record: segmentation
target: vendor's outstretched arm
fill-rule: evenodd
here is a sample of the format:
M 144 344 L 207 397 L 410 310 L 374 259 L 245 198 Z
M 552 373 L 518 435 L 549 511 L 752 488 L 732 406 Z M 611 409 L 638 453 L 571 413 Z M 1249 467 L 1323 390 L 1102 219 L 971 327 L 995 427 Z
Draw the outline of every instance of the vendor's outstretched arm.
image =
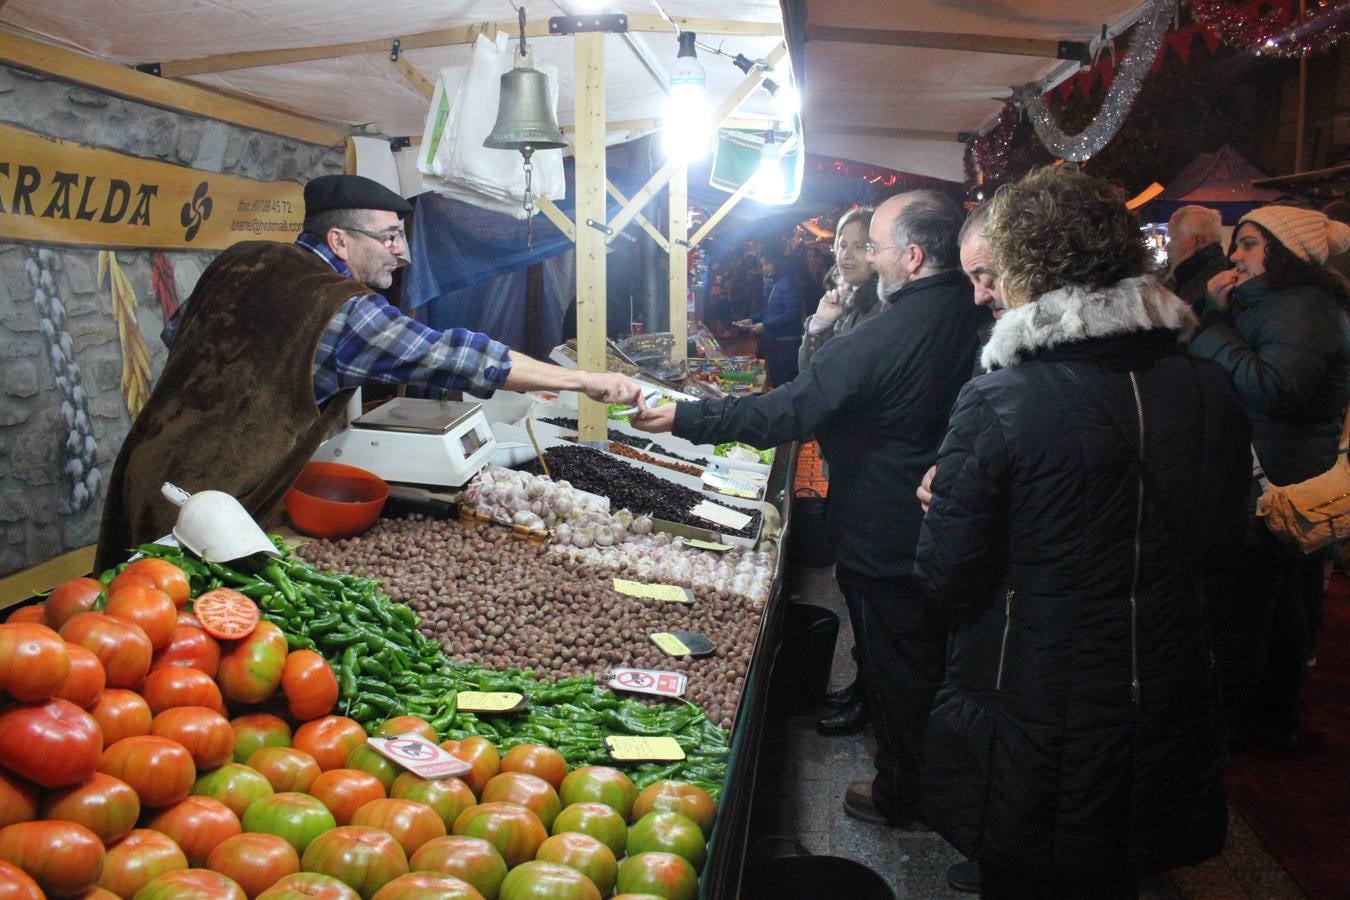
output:
M 511 368 L 502 386 L 507 390 L 520 391 L 543 390 L 579 390 L 594 400 L 610 403 L 625 403 L 642 406 L 642 394 L 640 386 L 631 378 L 617 373 L 595 373 L 571 369 L 539 361 L 512 349 L 510 353 Z

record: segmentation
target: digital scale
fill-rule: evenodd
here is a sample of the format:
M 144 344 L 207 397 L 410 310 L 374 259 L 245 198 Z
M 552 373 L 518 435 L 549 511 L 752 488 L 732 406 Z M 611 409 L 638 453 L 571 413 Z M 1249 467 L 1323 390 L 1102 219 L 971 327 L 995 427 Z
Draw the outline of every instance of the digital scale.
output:
M 487 462 L 495 447 L 495 438 L 478 403 L 408 398 L 396 398 L 350 421 L 345 429 L 319 446 L 313 459 L 337 462 L 368 470 L 391 484 L 391 494 L 400 493 L 394 485 L 417 485 L 438 488 L 457 488 L 468 482 Z

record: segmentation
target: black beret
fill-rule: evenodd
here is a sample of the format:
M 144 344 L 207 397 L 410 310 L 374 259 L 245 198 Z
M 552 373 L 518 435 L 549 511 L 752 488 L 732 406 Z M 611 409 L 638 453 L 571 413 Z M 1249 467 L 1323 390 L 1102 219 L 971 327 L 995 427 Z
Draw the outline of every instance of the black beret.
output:
M 306 215 L 337 209 L 387 210 L 402 214 L 410 213 L 412 209 L 410 204 L 400 196 L 372 179 L 357 175 L 323 175 L 312 180 L 304 187 L 304 195 Z

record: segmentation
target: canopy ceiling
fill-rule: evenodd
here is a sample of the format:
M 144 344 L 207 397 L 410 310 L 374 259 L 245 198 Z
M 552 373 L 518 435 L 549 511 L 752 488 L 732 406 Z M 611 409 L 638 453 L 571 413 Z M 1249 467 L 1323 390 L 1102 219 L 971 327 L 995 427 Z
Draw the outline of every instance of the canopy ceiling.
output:
M 807 150 L 956 182 L 963 179 L 961 136 L 992 122 L 1012 84 L 1050 78 L 1070 65 L 1054 57 L 1055 41 L 1088 42 L 1106 25 L 1121 26 L 1139 14 L 1137 0 L 782 0 L 661 0 L 661 9 L 699 33 L 699 43 L 762 59 L 782 42 L 785 10 L 793 61 L 805 86 L 802 118 Z M 261 100 L 268 105 L 390 136 L 421 135 L 428 101 L 389 56 L 393 38 L 401 38 L 403 62 L 432 79 L 441 68 L 468 65 L 469 44 L 451 44 L 434 32 L 486 23 L 514 23 L 515 13 L 505 0 L 308 0 L 81 0 L 77 3 L 11 0 L 0 4 L 0 25 L 123 64 L 163 63 L 165 75 Z M 676 54 L 675 30 L 653 0 L 610 0 L 606 10 L 627 13 L 636 27 L 628 35 L 605 38 L 606 102 L 612 142 L 647 132 L 666 97 L 651 68 L 664 78 Z M 528 39 L 539 60 L 557 67 L 560 83 L 559 122 L 565 127 L 573 122 L 573 39 L 544 34 Z M 731 92 L 744 76 L 729 60 L 700 50 L 714 103 Z M 309 54 L 327 58 L 234 58 L 220 55 L 352 45 Z M 534 28 L 563 13 L 563 3 L 523 0 Z M 767 115 L 769 96 L 760 89 L 741 107 L 741 114 Z

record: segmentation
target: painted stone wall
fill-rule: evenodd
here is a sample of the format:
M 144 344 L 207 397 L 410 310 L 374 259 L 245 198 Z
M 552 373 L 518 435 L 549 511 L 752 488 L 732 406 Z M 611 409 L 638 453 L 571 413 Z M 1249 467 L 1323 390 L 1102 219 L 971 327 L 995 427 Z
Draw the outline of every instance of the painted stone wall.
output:
M 122 346 L 114 316 L 110 279 L 100 272 L 100 248 L 0 243 L 0 576 L 33 565 L 96 540 L 107 476 L 131 422 L 121 391 Z M 21 70 L 0 66 L 0 121 L 49 136 L 205 171 L 259 179 L 305 182 L 318 175 L 342 171 L 344 152 L 141 104 Z M 115 258 L 135 294 L 135 320 L 149 354 L 152 376 L 160 373 L 167 353 L 159 337 L 172 296 L 185 300 L 214 253 L 146 250 L 116 250 Z

